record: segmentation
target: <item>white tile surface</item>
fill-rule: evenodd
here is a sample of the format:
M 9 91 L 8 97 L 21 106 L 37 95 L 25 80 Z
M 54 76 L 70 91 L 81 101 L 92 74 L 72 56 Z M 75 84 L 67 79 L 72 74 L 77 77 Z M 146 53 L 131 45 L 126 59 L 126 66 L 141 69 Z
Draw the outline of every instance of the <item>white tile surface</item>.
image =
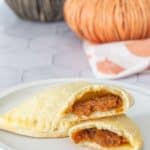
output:
M 34 53 L 30 52 L 19 52 L 17 53 L 12 53 L 4 54 L 0 54 L 0 66 L 6 66 L 22 69 L 22 70 L 25 69 L 36 67 L 37 67 L 40 66 L 38 67 L 44 66 L 51 65 L 52 60 L 52 56 L 49 53 L 39 54 Z
M 64 22 L 56 23 L 49 23 L 45 24 L 39 23 L 35 23 L 21 20 L 16 17 L 3 2 L 0 6 L 0 90 L 24 82 L 36 80 L 53 78 L 70 77 L 86 77 L 94 78 L 93 74 L 90 69 L 88 62 L 82 48 L 82 43 L 70 30 Z M 144 86 L 150 88 L 150 72 L 145 74 L 135 75 L 121 80 L 121 81 Z
M 2 88 L 7 88 L 16 84 L 20 83 L 22 74 L 22 71 L 18 69 L 14 68 L 6 67 L 0 67 L 0 90 L 4 89 Z
M 139 80 L 137 81 L 147 84 L 145 83 L 149 84 L 148 83 L 150 84 L 150 76 L 148 72 L 147 73 L 139 74 Z
M 18 38 L 16 37 L 7 35 L 3 33 L 4 34 L 0 34 L 0 48 L 2 49 L 6 49 L 4 48 L 9 49 L 19 49 L 26 48 L 28 44 L 28 40 L 24 40 L 23 38 L 19 38 L 18 36 Z
M 45 67 L 41 67 L 29 69 L 26 71 L 24 71 L 22 79 L 25 83 L 25 81 L 30 81 L 44 79 L 55 78 L 59 78 L 63 77 L 61 78 L 73 77 L 77 77 L 79 76 L 79 72 L 75 72 L 73 69 L 69 68 L 67 68 L 60 66 L 48 65 L 50 66 Z

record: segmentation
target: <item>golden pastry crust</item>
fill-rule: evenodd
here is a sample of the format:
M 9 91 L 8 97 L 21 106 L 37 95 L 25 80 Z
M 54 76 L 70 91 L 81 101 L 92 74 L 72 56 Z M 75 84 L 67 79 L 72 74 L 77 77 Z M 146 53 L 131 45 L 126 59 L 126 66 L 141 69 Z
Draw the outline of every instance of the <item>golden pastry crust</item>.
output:
M 104 118 L 97 120 L 91 120 L 80 123 L 71 128 L 69 132 L 70 137 L 74 142 L 73 135 L 73 134 L 77 132 L 82 130 L 87 129 L 95 128 L 100 130 L 102 129 L 110 131 L 116 133 L 117 135 L 125 137 L 128 141 L 129 141 L 130 145 L 125 145 L 118 147 L 112 148 L 114 147 L 110 148 L 103 147 L 93 142 L 87 141 L 81 142 L 80 144 L 84 146 L 100 150 L 102 149 L 103 150 L 142 150 L 143 142 L 141 134 L 139 129 L 132 120 L 128 118 L 128 117 L 124 115 L 119 115 L 121 116 L 116 116 L 112 117 Z

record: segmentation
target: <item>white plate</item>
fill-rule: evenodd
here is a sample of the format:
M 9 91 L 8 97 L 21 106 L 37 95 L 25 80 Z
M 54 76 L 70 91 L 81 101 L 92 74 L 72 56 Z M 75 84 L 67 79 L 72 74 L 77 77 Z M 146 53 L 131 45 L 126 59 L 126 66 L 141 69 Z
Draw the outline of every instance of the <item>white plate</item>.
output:
M 88 78 L 88 81 L 96 83 L 101 83 L 120 86 L 128 90 L 135 98 L 135 105 L 130 111 L 129 109 L 128 115 L 133 118 L 137 124 L 140 128 L 144 139 L 144 150 L 149 150 L 150 146 L 149 137 L 150 139 L 150 129 L 149 131 L 150 123 L 150 93 L 148 89 L 144 89 L 130 85 L 116 82 L 105 81 L 101 82 L 97 80 L 89 80 Z M 14 149 L 19 150 L 29 150 L 27 149 L 36 150 L 60 150 L 58 149 L 64 150 L 68 149 L 69 150 L 83 150 L 83 148 L 81 148 L 71 143 L 69 139 L 68 138 L 64 139 L 37 139 L 16 135 L 2 131 L 0 131 L 0 150 L 3 149 L 10 150 Z M 0 114 L 15 106 L 16 105 L 26 98 L 41 90 L 49 87 L 55 84 L 57 84 L 69 82 L 74 81 L 80 79 L 56 79 L 58 80 L 54 80 L 40 81 L 36 82 L 22 85 L 11 89 L 4 92 L 0 94 Z

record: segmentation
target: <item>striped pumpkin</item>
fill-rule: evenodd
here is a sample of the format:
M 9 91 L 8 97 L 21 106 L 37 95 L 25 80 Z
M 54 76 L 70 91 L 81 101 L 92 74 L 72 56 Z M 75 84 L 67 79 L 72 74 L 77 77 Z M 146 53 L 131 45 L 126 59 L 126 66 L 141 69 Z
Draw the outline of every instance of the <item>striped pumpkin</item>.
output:
M 58 21 L 63 19 L 63 8 L 64 0 L 5 0 L 6 2 L 9 6 L 15 13 L 16 14 L 20 17 L 24 19 L 26 19 L 36 21 L 40 21 L 44 22 L 51 21 Z
M 80 37 L 89 41 L 96 43 L 102 43 L 116 41 L 133 40 L 138 39 L 149 38 L 150 36 L 150 0 L 66 0 L 65 3 L 64 11 L 65 15 L 65 18 L 68 24 L 75 33 Z

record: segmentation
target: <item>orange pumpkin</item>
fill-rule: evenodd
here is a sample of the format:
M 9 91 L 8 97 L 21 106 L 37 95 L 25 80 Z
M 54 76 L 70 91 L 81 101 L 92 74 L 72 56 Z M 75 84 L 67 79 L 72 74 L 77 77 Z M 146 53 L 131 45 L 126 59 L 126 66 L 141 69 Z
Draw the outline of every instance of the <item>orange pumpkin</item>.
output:
M 81 38 L 96 43 L 102 43 L 116 41 L 130 40 L 141 39 L 150 37 L 150 0 L 65 0 L 64 11 L 65 18 L 68 24 L 75 33 Z

